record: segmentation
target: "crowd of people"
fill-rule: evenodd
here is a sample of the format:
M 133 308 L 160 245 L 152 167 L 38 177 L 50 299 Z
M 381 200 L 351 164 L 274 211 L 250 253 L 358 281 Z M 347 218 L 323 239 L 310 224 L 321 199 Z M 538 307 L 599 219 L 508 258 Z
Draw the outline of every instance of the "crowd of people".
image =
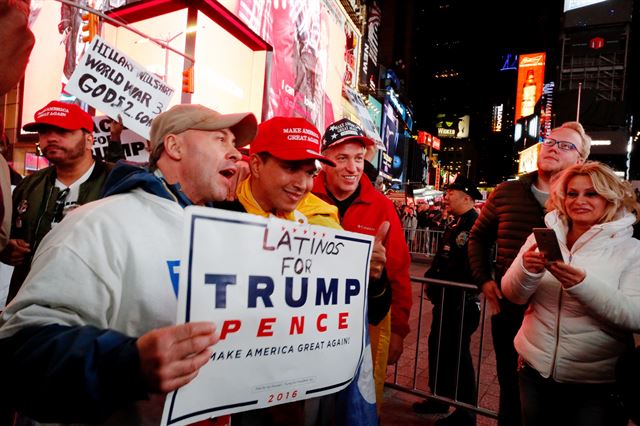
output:
M 593 425 L 624 424 L 625 414 L 612 398 L 617 360 L 633 343 L 632 333 L 640 328 L 639 242 L 631 237 L 640 211 L 634 190 L 603 164 L 587 162 L 590 140 L 578 123 L 565 123 L 542 142 L 537 172 L 496 187 L 479 214 L 475 203 L 481 196 L 474 184 L 462 176 L 446 188 L 442 206 L 401 205 L 402 212 L 375 188 L 365 170 L 367 149 L 374 144 L 354 122 L 344 119 L 330 125 L 323 135 L 303 118 L 275 117 L 260 124 L 251 113 L 224 115 L 200 105 L 177 105 L 155 118 L 151 131 L 149 164 L 107 163 L 92 158 L 92 120 L 79 106 L 52 100 L 24 128 L 38 133 L 40 147 L 52 166 L 24 178 L 2 205 L 4 216 L 2 261 L 15 266 L 8 301 L 0 319 L 0 355 L 4 378 L 13 384 L 11 394 L 3 400 L 3 419 L 34 419 L 39 421 L 141 423 L 153 419 L 162 395 L 192 381 L 218 339 L 215 323 L 175 324 L 176 297 L 162 264 L 178 256 L 183 206 L 204 205 L 365 233 L 376 237 L 369 270 L 368 317 L 372 356 L 370 370 L 379 411 L 387 365 L 397 362 L 402 352 L 412 303 L 409 273 L 411 230 L 435 228 L 444 232 L 426 277 L 468 284 L 453 289 L 431 284 L 425 293 L 434 305 L 429 338 L 429 385 L 435 394 L 473 405 L 478 394 L 469 342 L 481 318 L 478 293 L 467 286 L 476 282 L 491 307 L 494 345 L 501 392 L 500 425 L 553 423 L 561 403 L 565 424 Z M 335 408 L 348 402 L 339 394 L 233 415 L 234 424 L 246 425 L 350 423 Z M 554 228 L 563 251 L 563 260 L 548 262 L 531 234 L 533 227 Z M 473 425 L 476 415 L 460 407 L 436 423 L 440 425 Z M 427 399 L 413 405 L 416 413 L 447 414 L 448 405 Z M 291 143 L 291 128 L 308 136 L 305 143 Z M 490 248 L 498 241 L 496 265 L 491 264 Z M 251 142 L 247 156 L 238 151 Z M 142 256 L 152 246 L 154 257 Z
M 199 322 L 175 325 L 177 297 L 166 261 L 180 258 L 184 207 L 197 204 L 368 234 L 375 238 L 368 271 L 367 319 L 371 353 L 347 388 L 335 394 L 232 415 L 232 425 L 295 425 L 378 424 L 387 365 L 399 361 L 407 334 L 412 303 L 409 245 L 415 244 L 417 230 L 442 230 L 427 278 L 464 284 L 450 287 L 434 282 L 425 293 L 434 305 L 428 344 L 429 385 L 433 393 L 471 405 L 478 399 L 470 341 L 480 322 L 480 292 L 489 305 L 500 392 L 499 426 L 566 424 L 585 426 L 625 425 L 628 415 L 620 401 L 637 405 L 637 399 L 619 398 L 619 383 L 638 376 L 637 358 L 629 358 L 640 323 L 640 242 L 633 238 L 633 226 L 640 217 L 640 205 L 630 184 L 619 179 L 607 165 L 588 161 L 591 140 L 578 122 L 563 123 L 541 142 L 537 171 L 497 186 L 479 212 L 474 203 L 481 197 L 476 187 L 463 176 L 447 187 L 442 205 L 395 205 L 373 187 L 370 159 L 374 143 L 356 123 L 343 119 L 329 125 L 323 134 L 304 118 L 274 117 L 259 124 L 252 113 L 223 114 L 200 105 L 176 105 L 156 117 L 151 126 L 148 164 L 103 162 L 92 157 L 93 118 L 76 105 L 54 100 L 41 108 L 23 129 L 38 133 L 39 146 L 51 165 L 21 180 L 11 194 L 9 168 L 0 155 L 0 260 L 14 267 L 7 304 L 0 317 L 0 373 L 7 390 L 0 401 L 0 424 L 97 423 L 120 425 L 159 424 L 165 395 L 192 381 L 207 362 L 219 338 L 218 324 Z M 2 47 L 18 62 L 0 80 L 0 93 L 5 93 L 20 77 L 34 39 L 10 36 Z M 563 259 L 550 260 L 531 232 L 537 227 L 554 230 Z M 462 407 L 435 422 L 439 425 L 474 425 L 476 415 Z M 377 402 L 371 410 L 355 409 L 349 393 L 365 389 Z M 420 414 L 445 414 L 449 405 L 428 399 L 412 406 Z M 122 123 L 113 120 L 113 159 L 122 158 L 116 147 Z M 26 14 L 13 8 L 15 29 L 25 32 Z M 7 25 L 2 34 L 16 30 Z
M 13 191 L 13 201 L 4 203 L 12 222 L 1 260 L 15 267 L 8 302 L 0 320 L 0 356 L 6 380 L 16 384 L 9 398 L 3 400 L 3 421 L 104 422 L 114 424 L 140 424 L 157 421 L 162 395 L 191 381 L 210 356 L 210 348 L 218 340 L 215 324 L 203 323 L 174 325 L 177 299 L 164 263 L 179 256 L 182 211 L 187 205 L 204 205 L 365 233 L 376 237 L 369 269 L 368 316 L 372 352 L 371 383 L 380 407 L 387 363 L 396 363 L 402 352 L 412 303 L 409 276 L 410 260 L 401 225 L 391 201 L 376 191 L 364 172 L 366 151 L 373 143 L 356 124 L 345 119 L 330 125 L 323 136 L 304 118 L 276 117 L 259 124 L 251 113 L 223 115 L 200 105 L 178 105 L 154 118 L 149 143 L 149 164 L 105 163 L 92 158 L 92 118 L 76 105 L 53 101 L 35 113 L 35 121 L 24 128 L 38 133 L 40 147 L 52 166 L 26 177 Z M 348 389 L 336 395 L 233 415 L 233 424 L 259 425 L 286 424 L 328 424 L 335 421 L 348 424 L 348 419 L 339 417 L 349 412 Z M 246 157 L 237 150 L 252 142 Z M 367 423 L 377 423 L 375 409 Z M 291 129 L 301 133 L 292 143 Z M 146 247 L 153 247 L 154 256 L 148 257 Z

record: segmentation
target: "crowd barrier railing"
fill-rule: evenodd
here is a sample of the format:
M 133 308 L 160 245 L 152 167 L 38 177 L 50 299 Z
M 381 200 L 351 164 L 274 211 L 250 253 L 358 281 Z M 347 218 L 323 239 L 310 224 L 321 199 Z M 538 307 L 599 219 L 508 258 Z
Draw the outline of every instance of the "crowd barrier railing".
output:
M 497 407 L 495 403 L 495 390 L 493 395 L 488 390 L 491 385 L 495 386 L 495 359 L 492 350 L 490 335 L 490 324 L 487 320 L 487 305 L 484 297 L 480 297 L 480 324 L 471 337 L 471 354 L 473 361 L 477 389 L 473 405 L 457 399 L 458 387 L 456 383 L 453 399 L 437 393 L 438 387 L 438 379 L 434 382 L 435 393 L 428 387 L 428 337 L 431 326 L 431 302 L 424 296 L 427 284 L 437 284 L 443 287 L 445 293 L 448 289 L 457 288 L 463 290 L 462 297 L 466 297 L 467 293 L 477 293 L 478 289 L 476 285 L 428 278 L 411 277 L 412 285 L 420 286 L 420 296 L 418 305 L 413 308 L 419 307 L 416 320 L 413 313 L 411 321 L 413 332 L 405 339 L 404 350 L 400 360 L 388 370 L 385 386 L 406 393 L 446 403 L 455 407 L 462 407 L 489 418 L 497 419 Z M 462 343 L 462 325 L 457 334 L 459 348 Z M 458 355 L 456 377 L 460 374 L 460 359 Z M 463 323 L 465 312 L 464 308 L 459 312 Z M 437 367 L 436 360 L 436 378 L 438 378 Z M 493 397 L 493 407 L 489 406 Z M 441 317 L 444 309 L 440 309 Z M 488 344 L 484 339 L 490 339 Z M 411 339 L 414 331 L 415 338 Z M 485 373 L 485 369 L 492 370 Z
M 416 256 L 433 257 L 437 249 L 443 231 L 439 230 L 425 229 L 415 229 L 403 228 L 409 251 L 412 256 Z

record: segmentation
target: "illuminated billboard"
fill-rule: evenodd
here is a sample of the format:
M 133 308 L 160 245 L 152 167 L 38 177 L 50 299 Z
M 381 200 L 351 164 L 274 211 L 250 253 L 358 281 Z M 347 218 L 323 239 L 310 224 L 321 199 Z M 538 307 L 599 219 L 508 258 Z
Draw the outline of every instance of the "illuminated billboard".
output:
M 565 0 L 564 3 L 564 12 L 566 12 L 575 9 L 588 6 L 594 4 L 602 2 L 606 0 Z
M 376 90 L 379 70 L 378 65 L 378 34 L 381 21 L 381 12 L 377 2 L 374 0 L 368 10 L 366 38 L 363 43 L 362 66 L 360 76 L 361 83 L 368 86 L 370 90 Z
M 197 26 L 188 29 L 188 9 L 182 6 L 177 10 L 159 15 L 149 12 L 151 17 L 134 22 L 131 26 L 181 52 L 186 51 L 187 33 L 195 32 L 195 91 L 191 98 L 191 103 L 200 103 L 224 113 L 243 111 L 251 111 L 258 117 L 262 117 L 266 55 L 265 50 L 256 50 L 244 44 L 222 26 L 199 10 L 197 17 Z M 74 40 L 73 33 L 77 36 L 79 27 L 59 28 L 61 13 L 80 14 L 80 9 L 56 2 L 45 1 L 34 3 L 31 29 L 36 37 L 36 42 L 25 73 L 20 123 L 32 122 L 35 112 L 54 98 L 73 102 L 74 98 L 64 92 L 64 88 L 75 67 L 76 62 L 88 45 Z M 180 55 L 121 27 L 102 23 L 102 37 L 177 90 L 167 107 L 182 102 L 179 89 L 182 85 L 182 72 L 187 61 Z M 215 46 L 215 54 L 211 54 L 211 46 Z M 80 18 L 71 21 L 77 24 Z
M 516 107 L 514 121 L 518 121 L 522 117 L 526 117 L 536 113 L 536 107 L 542 94 L 544 79 L 544 72 L 546 55 L 543 51 L 543 53 L 527 54 L 520 55 L 519 62 L 516 101 Z
M 437 118 L 436 125 L 438 137 L 445 138 L 452 138 L 461 139 L 469 137 L 469 131 L 470 115 L 465 115 L 461 116 L 454 114 L 439 114 L 435 117 Z
M 387 98 L 383 107 L 382 130 L 382 140 L 387 151 L 383 153 L 380 168 L 380 174 L 387 179 L 391 179 L 396 175 L 400 176 L 402 168 L 402 153 L 398 152 L 399 128 L 398 130 L 399 121 L 394 111 L 393 107 Z
M 494 105 L 492 114 L 491 131 L 495 133 L 502 132 L 503 124 L 503 117 L 504 107 L 503 103 L 498 105 Z
M 535 145 L 525 149 L 519 153 L 519 159 L 518 174 L 524 174 L 532 172 L 537 170 L 537 161 L 541 144 L 539 143 Z
M 229 0 L 221 2 L 235 14 L 249 27 L 273 47 L 269 93 L 268 117 L 277 116 L 296 116 L 306 118 L 322 131 L 336 118 L 342 116 L 342 84 L 356 88 L 361 35 L 340 4 L 334 0 L 292 0 L 288 1 L 270 0 Z

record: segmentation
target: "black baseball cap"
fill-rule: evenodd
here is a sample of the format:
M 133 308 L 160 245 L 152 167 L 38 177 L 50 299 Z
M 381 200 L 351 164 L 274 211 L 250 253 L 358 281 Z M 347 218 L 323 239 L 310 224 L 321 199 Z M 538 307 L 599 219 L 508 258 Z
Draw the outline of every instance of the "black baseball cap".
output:
M 345 118 L 330 124 L 325 131 L 322 140 L 322 146 L 321 150 L 324 151 L 329 148 L 338 144 L 348 142 L 361 142 L 365 147 L 375 145 L 375 141 L 372 139 L 367 137 L 362 128 L 352 121 Z
M 464 176 L 458 176 L 454 183 L 448 185 L 445 189 L 459 190 L 465 193 L 475 200 L 480 200 L 484 198 L 477 188 L 469 179 Z

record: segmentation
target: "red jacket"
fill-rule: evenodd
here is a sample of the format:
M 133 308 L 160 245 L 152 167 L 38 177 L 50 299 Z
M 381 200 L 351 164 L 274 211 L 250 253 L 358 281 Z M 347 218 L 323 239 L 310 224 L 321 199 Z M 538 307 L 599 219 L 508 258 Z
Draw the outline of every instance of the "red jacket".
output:
M 375 236 L 378 229 L 383 221 L 390 221 L 390 227 L 384 244 L 387 258 L 385 268 L 392 290 L 391 321 L 391 332 L 404 338 L 409 332 L 410 328 L 408 323 L 409 315 L 412 304 L 412 294 L 409 273 L 411 259 L 399 218 L 392 202 L 373 187 L 367 176 L 363 175 L 360 180 L 360 193 L 358 198 L 350 205 L 340 223 L 345 230 Z M 334 204 L 332 199 L 328 196 L 325 185 L 325 174 L 322 170 L 314 182 L 313 194 L 329 203 Z

